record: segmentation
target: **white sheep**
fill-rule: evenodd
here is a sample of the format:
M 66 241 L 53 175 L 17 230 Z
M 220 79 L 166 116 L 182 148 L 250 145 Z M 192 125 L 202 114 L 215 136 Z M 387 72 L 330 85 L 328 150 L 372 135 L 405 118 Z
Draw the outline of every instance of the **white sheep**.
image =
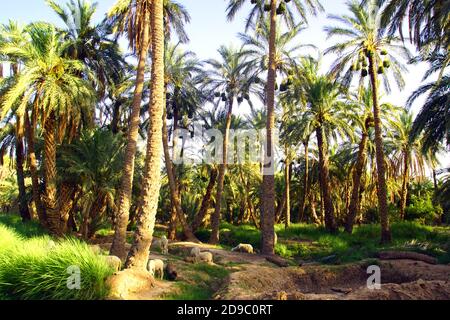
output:
M 213 264 L 213 256 L 211 252 L 200 252 L 198 256 L 198 257 L 202 263 L 203 262 L 210 264 Z
M 191 250 L 190 255 L 191 257 L 195 257 L 199 256 L 200 252 L 201 252 L 199 247 L 193 247 Z
M 167 254 L 168 252 L 168 242 L 167 237 L 163 235 L 161 238 L 157 239 L 158 238 L 153 238 L 152 242 L 151 249 L 156 249 L 160 250 L 162 254 Z
M 231 249 L 232 252 L 241 252 L 246 253 L 253 254 L 254 252 L 252 245 L 248 244 L 239 244 L 239 245 Z
M 155 260 L 149 260 L 147 265 L 147 269 L 150 273 L 152 277 L 155 277 L 157 274 L 162 281 L 164 274 L 164 263 L 162 260 L 158 259 L 153 259 Z
M 120 271 L 122 264 L 122 262 L 120 258 L 116 256 L 103 256 L 107 264 L 112 267 L 115 271 Z
M 162 254 L 166 255 L 167 253 L 168 255 L 168 240 L 166 236 L 164 235 L 163 235 L 160 240 L 160 246 Z

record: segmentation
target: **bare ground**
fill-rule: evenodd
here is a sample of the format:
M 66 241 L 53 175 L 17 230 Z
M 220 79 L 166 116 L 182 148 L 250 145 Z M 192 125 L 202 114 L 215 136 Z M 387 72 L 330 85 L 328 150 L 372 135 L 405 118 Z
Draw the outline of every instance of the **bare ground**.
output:
M 450 265 L 433 265 L 421 261 L 405 260 L 368 260 L 340 266 L 311 265 L 280 268 L 266 260 L 264 256 L 253 254 L 231 252 L 227 250 L 206 244 L 200 244 L 185 242 L 176 242 L 170 244 L 169 250 L 170 254 L 166 256 L 151 253 L 151 259 L 157 258 L 175 264 L 180 273 L 177 282 L 155 281 L 152 286 L 139 291 L 128 294 L 127 299 L 134 300 L 153 300 L 164 299 L 178 290 L 176 282 L 195 283 L 191 278 L 195 275 L 182 258 L 188 255 L 193 246 L 199 246 L 202 251 L 210 251 L 214 256 L 215 263 L 228 269 L 231 273 L 223 282 L 212 284 L 214 290 L 213 299 L 228 300 L 356 300 L 388 299 L 392 300 L 413 299 L 439 299 L 450 300 Z M 380 266 L 381 272 L 381 290 L 368 290 L 366 283 L 368 276 L 367 267 L 374 263 Z M 110 243 L 100 243 L 101 248 L 107 249 Z

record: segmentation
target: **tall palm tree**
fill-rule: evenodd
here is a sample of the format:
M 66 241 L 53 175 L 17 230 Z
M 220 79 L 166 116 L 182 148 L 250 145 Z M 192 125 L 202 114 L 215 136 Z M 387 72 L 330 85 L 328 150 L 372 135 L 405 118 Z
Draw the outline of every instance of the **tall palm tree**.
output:
M 399 116 L 391 119 L 390 124 L 393 130 L 392 138 L 388 142 L 389 146 L 392 151 L 391 157 L 395 159 L 397 172 L 401 172 L 401 174 L 400 207 L 399 205 L 400 216 L 403 220 L 405 216 L 405 212 L 409 182 L 411 177 L 417 177 L 424 176 L 426 164 L 431 162 L 427 158 L 427 154 L 423 152 L 421 144 L 420 137 L 414 140 L 410 139 L 411 131 L 413 127 L 413 115 L 405 109 L 403 109 Z
M 293 92 L 299 92 L 303 101 L 307 101 L 307 108 L 300 116 L 299 122 L 304 124 L 299 128 L 300 130 L 298 137 L 304 136 L 305 129 L 303 127 L 310 128 L 305 130 L 315 133 L 317 141 L 319 157 L 319 163 L 320 185 L 324 207 L 326 229 L 332 233 L 337 232 L 337 227 L 335 219 L 334 208 L 331 195 L 329 172 L 329 141 L 331 137 L 336 140 L 337 135 L 352 138 L 352 131 L 347 122 L 347 113 L 349 107 L 341 100 L 342 92 L 342 88 L 338 82 L 332 81 L 330 77 L 325 75 L 319 75 L 319 63 L 313 59 L 303 59 L 303 67 L 301 72 L 294 79 Z
M 263 0 L 256 1 L 252 1 L 253 7 L 247 19 L 246 30 L 253 24 L 256 28 L 263 23 L 266 18 L 265 11 L 268 11 L 270 4 L 270 11 L 268 17 L 270 23 L 269 50 L 268 69 L 266 89 L 267 118 L 266 131 L 266 138 L 264 166 L 265 170 L 263 177 L 263 188 L 262 196 L 263 200 L 262 231 L 262 252 L 265 254 L 274 254 L 274 228 L 275 200 L 274 159 L 274 147 L 272 142 L 275 119 L 274 109 L 275 105 L 275 89 L 276 67 L 275 61 L 276 55 L 276 43 L 277 15 L 280 14 L 290 29 L 295 25 L 294 20 L 294 11 L 300 15 L 302 21 L 306 22 L 306 7 L 314 14 L 323 8 L 317 0 L 300 1 L 302 0 L 294 0 L 289 3 L 276 0 L 270 0 L 269 5 Z M 243 0 L 230 0 L 227 9 L 227 16 L 229 20 L 233 19 L 239 10 L 247 1 Z M 292 10 L 287 6 L 292 6 L 294 10 Z
M 398 86 L 402 87 L 404 83 L 401 72 L 407 72 L 395 55 L 408 59 L 410 55 L 408 51 L 401 43 L 398 37 L 385 35 L 385 30 L 379 25 L 381 10 L 377 7 L 365 7 L 354 1 L 347 4 L 351 15 L 336 16 L 332 15 L 328 17 L 344 26 L 329 26 L 325 29 L 329 37 L 338 36 L 346 39 L 326 49 L 325 53 L 335 53 L 338 57 L 331 69 L 331 74 L 342 77 L 344 85 L 350 85 L 354 71 L 361 70 L 361 80 L 369 74 L 372 91 L 373 115 L 374 121 L 378 179 L 378 198 L 382 229 L 381 236 L 381 242 L 389 242 L 391 239 L 388 212 L 385 158 L 383 147 L 383 135 L 380 116 L 379 93 L 379 78 L 381 74 L 386 90 L 390 90 L 388 74 L 387 70 L 392 70 Z
M 126 255 L 125 248 L 126 229 L 127 229 L 133 181 L 134 164 L 139 130 L 139 120 L 144 84 L 145 70 L 150 42 L 150 9 L 152 4 L 152 0 L 118 0 L 114 7 L 109 11 L 108 16 L 113 27 L 116 31 L 118 35 L 126 33 L 130 48 L 135 52 L 138 52 L 138 63 L 135 89 L 132 106 L 132 110 L 129 121 L 128 140 L 125 159 L 122 182 L 118 199 L 114 240 L 110 251 L 111 253 L 124 259 Z M 164 17 L 166 37 L 171 34 L 167 34 L 173 25 L 180 39 L 184 39 L 184 24 L 190 20 L 190 18 L 184 7 L 170 0 L 164 0 Z
M 362 178 L 367 168 L 367 160 L 369 152 L 368 149 L 371 144 L 370 137 L 373 136 L 373 129 L 374 125 L 372 109 L 372 103 L 373 99 L 372 94 L 372 90 L 368 87 L 360 87 L 357 93 L 351 96 L 349 103 L 354 105 L 353 107 L 355 111 L 354 113 L 349 115 L 353 125 L 358 128 L 358 134 L 361 136 L 356 153 L 356 157 L 354 161 L 352 177 L 352 189 L 346 218 L 345 231 L 349 233 L 352 233 L 355 220 L 359 213 L 360 209 Z M 389 104 L 382 104 L 381 106 L 380 115 L 385 122 L 388 123 L 388 117 L 396 112 L 397 108 Z M 346 149 L 345 145 L 342 149 Z
M 109 11 L 108 16 L 116 26 L 119 34 L 126 33 L 129 43 L 130 48 L 138 55 L 138 64 L 136 74 L 136 79 L 132 104 L 132 110 L 130 115 L 127 142 L 123 167 L 123 173 L 117 201 L 117 211 L 115 217 L 115 231 L 112 245 L 110 251 L 110 255 L 115 255 L 124 260 L 127 254 L 125 249 L 126 235 L 131 199 L 135 161 L 136 154 L 142 97 L 144 86 L 145 71 L 150 41 L 150 22 L 151 0 L 131 0 L 129 1 L 118 1 L 113 8 Z
M 81 107 L 86 106 L 94 97 L 90 84 L 86 80 L 76 76 L 81 72 L 85 72 L 85 67 L 80 61 L 64 58 L 64 51 L 66 47 L 66 43 L 62 41 L 54 27 L 44 23 L 31 24 L 27 29 L 30 40 L 24 47 L 16 47 L 13 43 L 4 45 L 1 49 L 4 54 L 16 57 L 21 60 L 24 66 L 15 83 L 6 94 L 2 106 L 1 119 L 17 104 L 18 108 L 14 111 L 21 116 L 26 112 L 27 105 L 31 103 L 38 110 L 34 111 L 36 117 L 38 117 L 43 128 L 44 140 L 44 163 L 45 195 L 44 200 L 49 230 L 56 235 L 61 235 L 62 223 L 57 204 L 57 190 L 56 149 L 57 141 L 61 140 L 61 136 L 67 123 L 79 121 L 82 113 Z
M 126 263 L 127 268 L 135 267 L 136 268 L 145 269 L 148 261 L 149 251 L 151 245 L 159 197 L 161 172 L 160 161 L 162 152 L 161 147 L 164 104 L 165 100 L 164 93 L 164 48 L 165 44 L 164 37 L 164 13 L 163 0 L 152 0 L 151 12 L 152 50 L 151 88 L 150 109 L 150 119 L 148 129 L 147 151 L 146 155 L 144 176 L 141 199 L 141 204 L 132 246 L 128 255 Z
M 244 49 L 235 49 L 232 47 L 221 46 L 218 51 L 221 60 L 209 60 L 205 63 L 211 67 L 205 74 L 205 82 L 218 100 L 218 105 L 221 101 L 225 103 L 226 123 L 224 131 L 222 153 L 222 162 L 219 167 L 219 173 L 217 183 L 217 190 L 215 210 L 211 220 L 212 227 L 212 231 L 210 239 L 210 243 L 215 244 L 219 243 L 219 231 L 221 208 L 221 203 L 223 188 L 228 156 L 229 132 L 232 120 L 233 107 L 236 101 L 240 104 L 245 101 L 250 101 L 250 95 L 256 76 L 254 69 L 254 64 L 248 58 L 248 52 Z
M 201 72 L 199 61 L 195 58 L 195 54 L 191 52 L 180 50 L 179 43 L 175 45 L 166 44 L 165 51 L 165 87 L 166 105 L 171 113 L 171 117 L 173 120 L 173 153 L 171 158 L 170 154 L 168 141 L 167 116 L 166 112 L 164 113 L 163 128 L 163 144 L 165 161 L 168 178 L 171 197 L 172 209 L 171 223 L 169 227 L 169 239 L 174 239 L 176 230 L 176 220 L 180 221 L 186 238 L 191 241 L 197 240 L 187 222 L 181 205 L 180 196 L 180 189 L 174 165 L 172 163 L 176 156 L 176 145 L 178 138 L 176 135 L 180 121 L 183 117 L 193 118 L 195 109 L 201 102 L 201 95 L 196 85 L 196 74 Z
M 361 130 L 361 138 L 358 147 L 357 156 L 353 171 L 352 180 L 352 190 L 346 220 L 345 231 L 351 234 L 353 230 L 353 226 L 359 210 L 360 205 L 359 200 L 360 200 L 361 180 L 367 160 L 367 146 L 369 138 L 369 131 L 372 126 L 373 128 L 373 119 L 371 110 L 372 102 L 372 94 L 371 90 L 364 87 L 360 87 L 359 92 L 352 102 L 356 103 L 356 109 L 358 113 L 355 113 L 353 120 Z

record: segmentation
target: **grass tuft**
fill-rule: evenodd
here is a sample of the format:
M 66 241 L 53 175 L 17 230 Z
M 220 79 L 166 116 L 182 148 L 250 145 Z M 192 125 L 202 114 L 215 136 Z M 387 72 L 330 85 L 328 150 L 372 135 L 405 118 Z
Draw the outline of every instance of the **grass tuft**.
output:
M 106 278 L 115 272 L 106 262 L 97 255 L 84 243 L 76 239 L 70 238 L 52 242 L 50 236 L 43 236 L 26 239 L 10 228 L 0 224 L 0 299 L 35 300 L 92 300 L 105 298 L 109 290 L 105 283 Z M 71 275 L 67 269 L 73 265 L 80 269 L 80 289 L 69 289 L 67 285 L 68 280 Z

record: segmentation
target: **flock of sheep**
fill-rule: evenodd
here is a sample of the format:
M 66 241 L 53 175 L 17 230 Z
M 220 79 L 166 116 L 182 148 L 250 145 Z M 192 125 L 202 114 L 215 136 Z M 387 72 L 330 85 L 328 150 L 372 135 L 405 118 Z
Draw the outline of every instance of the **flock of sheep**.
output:
M 173 281 L 177 279 L 178 275 L 175 266 L 171 263 L 165 264 L 163 260 L 159 259 L 149 259 L 147 265 L 147 269 L 153 278 L 162 280 L 165 273 L 169 280 Z M 206 263 L 212 265 L 214 264 L 214 258 L 212 253 L 208 251 L 203 251 L 198 247 L 193 247 L 190 252 L 190 253 L 184 260 L 185 262 L 194 263 Z M 166 236 L 162 236 L 161 238 L 153 240 L 151 247 L 151 249 L 158 249 L 163 255 L 167 255 L 169 251 L 168 248 L 169 242 Z M 233 252 L 238 252 L 251 254 L 255 253 L 251 244 L 240 244 L 230 250 Z M 104 256 L 106 262 L 118 271 L 121 269 L 122 263 L 118 257 L 114 256 Z M 97 253 L 101 253 L 101 248 L 98 245 L 90 247 Z
M 177 273 L 174 266 L 169 263 L 165 266 L 164 262 L 160 259 L 150 259 L 147 265 L 147 269 L 152 276 L 162 280 L 164 276 L 165 270 L 169 279 L 170 280 L 175 280 L 177 277 Z M 212 253 L 208 251 L 203 251 L 198 247 L 193 247 L 190 252 L 189 256 L 185 257 L 184 261 L 191 263 L 205 263 L 213 265 L 214 263 L 214 258 Z M 152 248 L 159 248 L 162 254 L 168 254 L 168 240 L 164 235 L 159 239 L 155 239 L 152 244 Z M 253 254 L 254 252 L 253 247 L 249 244 L 240 244 L 234 248 L 230 251 L 237 252 L 241 252 Z

